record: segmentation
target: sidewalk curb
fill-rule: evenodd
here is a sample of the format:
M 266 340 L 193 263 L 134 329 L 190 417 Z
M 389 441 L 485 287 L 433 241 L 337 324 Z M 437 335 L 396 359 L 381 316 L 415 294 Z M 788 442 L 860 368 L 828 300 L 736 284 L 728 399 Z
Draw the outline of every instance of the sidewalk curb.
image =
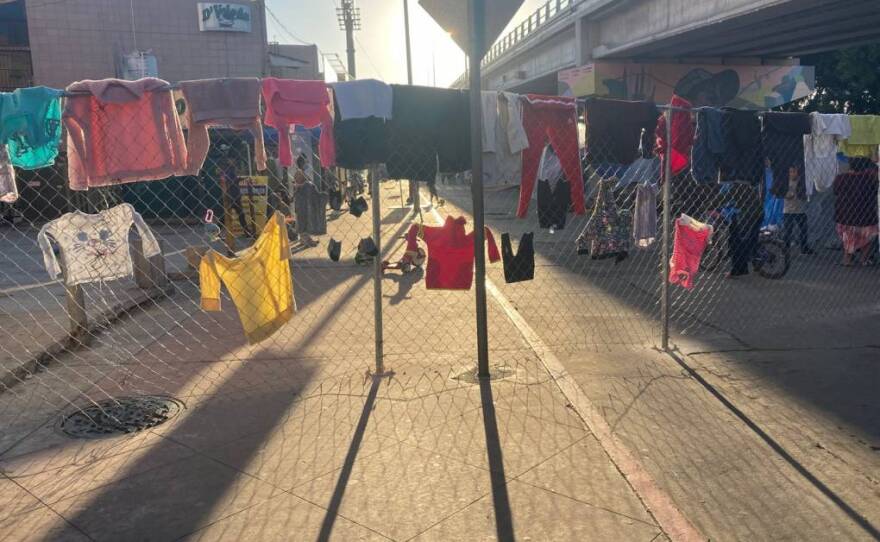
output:
M 90 322 L 89 327 L 79 334 L 68 334 L 65 338 L 52 342 L 41 352 L 30 359 L 11 369 L 5 371 L 0 380 L 0 395 L 16 386 L 48 366 L 61 354 L 74 351 L 80 347 L 85 346 L 88 337 L 94 333 L 118 320 L 130 311 L 150 302 L 160 300 L 173 294 L 175 290 L 174 286 L 169 285 L 163 288 L 153 288 L 139 291 L 129 299 L 97 314 Z

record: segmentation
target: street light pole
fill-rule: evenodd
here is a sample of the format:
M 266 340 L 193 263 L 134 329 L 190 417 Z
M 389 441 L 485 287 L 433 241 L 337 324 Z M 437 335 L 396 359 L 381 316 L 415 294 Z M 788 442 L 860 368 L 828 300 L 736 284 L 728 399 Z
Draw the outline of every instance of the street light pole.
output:
M 406 41 L 405 45 L 406 53 L 407 77 L 408 86 L 413 84 L 412 72 L 411 53 L 410 36 L 409 21 L 408 0 L 403 0 L 404 8 L 405 39 Z
M 403 0 L 404 4 L 405 44 L 406 54 L 407 76 L 408 85 L 413 85 L 410 38 L 409 19 L 408 0 Z M 417 181 L 409 180 L 409 196 L 413 205 L 413 213 L 421 213 L 420 195 Z

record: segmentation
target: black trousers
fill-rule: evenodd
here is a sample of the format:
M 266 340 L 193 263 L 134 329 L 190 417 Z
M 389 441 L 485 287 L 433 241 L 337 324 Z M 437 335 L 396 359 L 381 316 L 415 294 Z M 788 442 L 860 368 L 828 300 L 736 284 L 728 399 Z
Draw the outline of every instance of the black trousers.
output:
M 794 227 L 797 227 L 799 231 L 799 242 L 801 250 L 804 251 L 808 249 L 808 233 L 807 216 L 804 212 L 799 214 L 783 214 L 784 241 L 787 247 L 791 245 Z
M 539 180 L 537 184 L 537 202 L 539 227 L 544 229 L 552 227 L 559 230 L 564 229 L 565 224 L 568 211 L 571 205 L 570 186 L 568 180 L 559 180 L 552 189 L 548 180 Z

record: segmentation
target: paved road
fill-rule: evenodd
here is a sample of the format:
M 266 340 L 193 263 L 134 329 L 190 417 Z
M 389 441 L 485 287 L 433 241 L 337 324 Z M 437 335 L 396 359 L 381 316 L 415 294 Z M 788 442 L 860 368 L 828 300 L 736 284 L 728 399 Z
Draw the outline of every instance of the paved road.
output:
M 513 534 L 520 539 L 686 540 L 689 533 L 716 540 L 869 540 L 878 521 L 877 488 L 878 402 L 870 384 L 876 381 L 876 270 L 832 268 L 833 252 L 797 262 L 784 283 L 751 278 L 731 284 L 708 274 L 695 292 L 676 292 L 674 325 L 680 362 L 656 350 L 659 279 L 656 251 L 639 252 L 618 265 L 573 256 L 572 243 L 584 221 L 575 218 L 562 232 L 538 232 L 536 280 L 505 285 L 499 263 L 489 267 L 493 293 L 488 306 L 492 371 L 502 378 L 484 386 L 473 385 L 474 343 L 473 292 L 426 291 L 420 274 L 387 273 L 383 293 L 386 364 L 394 373 L 392 378 L 372 379 L 374 345 L 371 270 L 351 261 L 358 239 L 369 235 L 369 219 L 332 215 L 328 234 L 343 242 L 343 261 L 330 263 L 322 245 L 296 252 L 293 271 L 298 313 L 281 332 L 259 347 L 245 345 L 233 309 L 210 315 L 196 310 L 197 285 L 180 283 L 180 293 L 107 331 L 92 348 L 65 359 L 0 397 L 0 499 L 5 503 L 0 530 L 19 538 L 124 539 L 150 534 L 153 539 L 267 539 L 312 538 L 329 532 L 339 539 L 488 539 Z M 72 442 L 53 429 L 60 415 L 77 402 L 138 393 L 170 393 L 189 407 L 172 422 L 128 438 Z M 412 222 L 390 183 L 383 191 L 383 243 L 391 260 L 402 254 L 401 236 Z M 496 233 L 533 229 L 534 216 L 523 222 L 509 217 L 511 193 L 488 196 L 488 223 Z M 439 215 L 466 213 L 466 190 L 446 190 Z M 427 208 L 422 215 L 425 224 L 441 218 Z

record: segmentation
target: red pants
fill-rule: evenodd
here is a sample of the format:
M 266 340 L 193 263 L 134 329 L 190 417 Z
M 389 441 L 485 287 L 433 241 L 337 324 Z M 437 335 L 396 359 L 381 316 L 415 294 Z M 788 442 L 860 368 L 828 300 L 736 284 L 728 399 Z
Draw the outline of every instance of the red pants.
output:
M 573 98 L 553 96 L 530 95 L 525 96 L 523 100 L 523 122 L 529 145 L 522 153 L 522 175 L 517 216 L 523 219 L 527 214 L 529 204 L 536 180 L 543 150 L 548 139 L 559 159 L 565 178 L 569 181 L 571 198 L 576 214 L 585 214 L 583 175 L 580 162 L 578 141 L 576 104 Z

